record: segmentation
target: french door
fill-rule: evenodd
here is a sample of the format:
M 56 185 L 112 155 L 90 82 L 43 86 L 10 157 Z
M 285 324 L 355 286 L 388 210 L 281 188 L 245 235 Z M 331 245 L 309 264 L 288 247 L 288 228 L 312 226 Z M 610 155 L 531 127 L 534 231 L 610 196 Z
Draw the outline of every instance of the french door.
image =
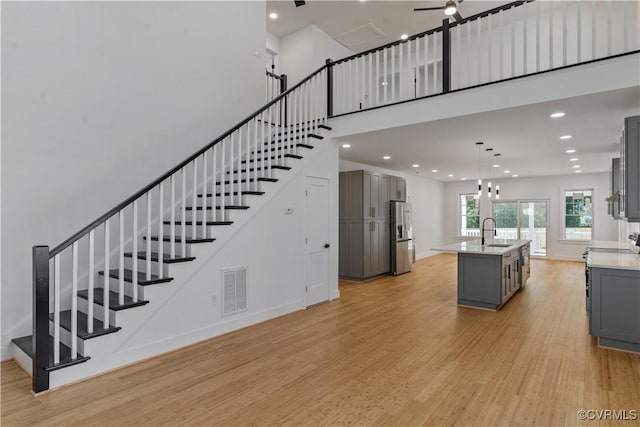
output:
M 547 201 L 543 200 L 518 200 L 514 201 L 493 201 L 493 216 L 496 221 L 497 238 L 506 239 L 514 239 L 531 240 L 531 255 L 546 256 L 547 250 L 547 231 L 548 227 L 547 214 Z

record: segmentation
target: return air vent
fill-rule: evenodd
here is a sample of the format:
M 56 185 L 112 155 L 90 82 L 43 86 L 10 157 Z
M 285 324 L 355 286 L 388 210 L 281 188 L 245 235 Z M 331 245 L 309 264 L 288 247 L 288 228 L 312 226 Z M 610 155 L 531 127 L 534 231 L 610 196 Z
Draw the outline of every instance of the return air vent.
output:
M 225 316 L 247 310 L 247 267 L 242 267 L 240 268 L 222 270 L 223 281 L 222 298 L 222 315 Z
M 347 47 L 363 44 L 384 36 L 384 33 L 377 28 L 374 24 L 370 23 L 359 27 L 336 36 L 336 40 Z

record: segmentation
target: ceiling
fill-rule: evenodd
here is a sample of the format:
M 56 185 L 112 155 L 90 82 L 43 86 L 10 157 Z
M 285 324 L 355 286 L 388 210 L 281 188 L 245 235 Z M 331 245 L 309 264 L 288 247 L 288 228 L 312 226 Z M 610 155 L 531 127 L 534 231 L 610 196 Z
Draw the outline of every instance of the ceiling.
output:
M 267 13 L 274 12 L 278 13 L 278 19 L 274 20 L 267 18 L 267 31 L 277 36 L 282 37 L 311 24 L 315 25 L 350 49 L 356 52 L 370 49 L 399 39 L 402 34 L 413 35 L 440 26 L 444 17 L 443 11 L 431 11 L 413 12 L 414 7 L 438 7 L 444 5 L 445 0 L 409 1 L 379 1 L 375 0 L 353 1 L 308 0 L 304 6 L 296 7 L 292 0 L 267 0 Z M 460 13 L 465 17 L 511 2 L 504 1 L 466 0 L 459 7 Z M 383 34 L 373 37 L 359 37 L 360 30 L 366 28 L 371 24 Z
M 480 172 L 482 178 L 511 177 L 514 173 L 521 177 L 532 176 L 573 174 L 577 170 L 587 173 L 606 172 L 610 166 L 610 158 L 619 157 L 619 137 L 624 117 L 640 114 L 640 88 L 636 87 L 525 106 L 452 118 L 345 137 L 341 142 L 350 144 L 351 148 L 341 148 L 340 158 L 394 170 L 418 174 L 442 181 L 455 181 L 464 178 L 477 180 L 479 171 L 478 152 L 475 142 L 483 141 Z M 501 155 L 498 161 L 490 157 L 483 148 L 492 148 Z M 553 119 L 548 116 L 558 110 L 566 113 L 565 117 Z M 561 135 L 571 135 L 572 139 L 560 140 Z M 576 149 L 574 154 L 566 154 L 566 149 Z M 500 168 L 491 168 L 493 163 L 500 164 Z M 382 160 L 385 155 L 391 156 L 390 160 Z M 412 164 L 419 164 L 419 168 L 413 168 Z M 569 158 L 579 158 L 571 163 Z M 574 170 L 573 165 L 581 165 Z
M 635 88 L 595 94 L 498 111 L 482 113 L 350 136 L 342 141 L 351 144 L 350 149 L 341 148 L 340 158 L 403 172 L 416 173 L 442 181 L 454 181 L 462 179 L 477 179 L 479 171 L 476 141 L 484 141 L 484 148 L 494 148 L 493 153 L 500 153 L 499 168 L 491 168 L 489 163 L 495 163 L 482 151 L 480 173 L 483 178 L 492 177 L 563 175 L 575 173 L 574 165 L 579 165 L 582 173 L 606 172 L 610 166 L 610 159 L 618 155 L 618 140 L 623 117 L 640 114 L 640 88 Z M 276 11 L 279 16 L 277 20 L 267 19 L 267 30 L 280 37 L 312 24 L 318 27 L 353 51 L 362 51 L 397 40 L 402 33 L 415 34 L 441 25 L 444 16 L 441 11 L 413 12 L 414 7 L 441 6 L 445 1 L 333 1 L 313 0 L 297 8 L 292 0 L 279 1 L 267 0 L 267 12 Z M 510 2 L 497 1 L 465 0 L 458 10 L 465 17 Z M 361 29 L 372 26 L 383 34 L 365 40 L 357 34 Z M 566 116 L 552 120 L 548 115 L 555 111 L 564 111 Z M 570 140 L 559 140 L 560 135 L 571 134 Z M 566 149 L 577 149 L 575 154 L 566 154 Z M 384 155 L 392 156 L 390 160 L 383 160 Z M 579 159 L 576 163 L 568 160 L 574 157 Z M 414 169 L 411 164 L 420 164 Z

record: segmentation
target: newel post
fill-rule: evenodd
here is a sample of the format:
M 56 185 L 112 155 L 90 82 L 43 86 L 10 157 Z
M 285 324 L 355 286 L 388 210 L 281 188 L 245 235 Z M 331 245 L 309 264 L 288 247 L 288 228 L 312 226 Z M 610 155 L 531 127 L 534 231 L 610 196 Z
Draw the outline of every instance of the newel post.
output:
M 443 84 L 442 92 L 447 94 L 450 90 L 451 74 L 451 53 L 450 30 L 449 19 L 447 18 L 442 21 L 442 30 L 443 36 L 442 47 L 443 69 L 443 77 L 442 86 Z
M 331 59 L 326 59 L 327 69 L 327 116 L 328 118 L 333 116 L 333 65 Z
M 48 363 L 50 350 L 49 335 L 49 246 L 35 246 L 32 248 L 33 270 L 33 311 L 32 334 L 32 388 L 34 393 L 38 393 L 49 389 L 49 374 L 45 369 Z

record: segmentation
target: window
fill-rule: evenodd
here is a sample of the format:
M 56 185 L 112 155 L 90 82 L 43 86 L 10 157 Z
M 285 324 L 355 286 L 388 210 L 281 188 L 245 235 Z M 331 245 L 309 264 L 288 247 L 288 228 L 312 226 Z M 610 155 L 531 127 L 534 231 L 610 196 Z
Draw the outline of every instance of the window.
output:
M 564 224 L 564 238 L 567 240 L 592 240 L 593 217 L 592 194 L 592 190 L 568 190 L 564 192 L 565 213 Z
M 480 236 L 480 221 L 479 200 L 476 194 L 460 194 L 460 236 Z

